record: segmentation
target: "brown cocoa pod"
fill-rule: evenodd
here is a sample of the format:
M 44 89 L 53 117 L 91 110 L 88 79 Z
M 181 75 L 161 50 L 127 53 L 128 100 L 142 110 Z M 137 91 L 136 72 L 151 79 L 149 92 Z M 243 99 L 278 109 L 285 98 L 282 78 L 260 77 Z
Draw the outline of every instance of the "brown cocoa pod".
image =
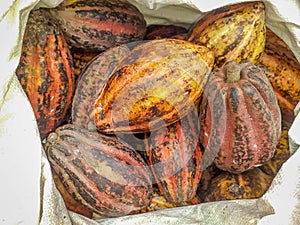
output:
M 123 216 L 131 213 L 136 212 L 149 205 L 153 193 L 152 186 L 151 172 L 143 159 L 135 150 L 120 142 L 114 137 L 105 136 L 98 133 L 89 131 L 71 124 L 67 124 L 56 129 L 57 130 L 49 135 L 45 144 L 45 150 L 51 166 L 58 176 L 65 188 L 75 199 L 92 212 L 105 217 L 112 217 Z
M 266 174 L 258 168 L 254 168 L 250 170 L 240 174 L 234 174 L 224 171 L 219 175 L 213 178 L 210 183 L 206 191 L 204 192 L 199 191 L 200 198 L 202 198 L 204 202 L 220 201 L 225 200 L 245 199 L 249 199 L 260 198 L 268 189 L 273 179 L 272 177 Z

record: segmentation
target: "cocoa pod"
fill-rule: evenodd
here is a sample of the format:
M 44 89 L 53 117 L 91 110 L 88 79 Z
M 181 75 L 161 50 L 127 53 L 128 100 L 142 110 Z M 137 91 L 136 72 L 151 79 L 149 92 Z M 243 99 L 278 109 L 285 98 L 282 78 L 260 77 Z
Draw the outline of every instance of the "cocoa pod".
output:
M 36 118 L 39 131 L 42 139 L 46 137 L 51 132 L 67 120 L 68 112 L 71 105 L 74 89 L 74 84 L 73 65 L 72 56 L 63 34 L 59 27 L 51 18 L 47 11 L 41 9 L 31 11 L 28 18 L 22 44 L 22 51 L 18 66 L 16 70 L 16 74 L 31 104 Z
M 283 120 L 287 120 L 289 122 L 293 122 L 295 118 L 294 112 L 293 111 L 295 107 L 300 100 L 300 64 L 292 51 L 285 42 L 269 29 L 267 29 L 265 50 L 264 51 L 261 60 L 261 64 L 267 67 L 266 74 L 272 85 L 276 94 L 282 114 Z
M 71 194 L 67 191 L 66 190 L 61 180 L 58 176 L 54 170 L 52 170 L 52 174 L 54 182 L 56 187 L 60 193 L 63 199 L 67 209 L 73 212 L 75 212 L 89 218 L 92 218 L 93 215 L 91 211 L 84 207 L 81 203 L 76 201 Z
M 127 43 L 133 41 L 142 40 L 146 32 L 146 22 L 142 13 L 132 4 L 126 1 L 108 0 L 77 0 L 75 1 L 64 1 L 59 6 L 49 9 L 54 18 L 56 18 L 58 22 L 63 29 L 68 42 L 72 46 L 78 48 L 82 48 L 86 50 L 93 50 L 102 51 L 114 46 Z
M 170 125 L 164 129 L 162 129 L 152 132 L 150 136 L 145 141 L 148 165 L 150 165 L 154 176 L 161 194 L 165 197 L 167 201 L 179 204 L 186 203 L 195 197 L 198 186 L 201 176 L 201 166 L 202 154 L 199 139 L 199 125 L 197 112 L 191 112 L 179 121 Z
M 94 107 L 94 105 L 99 93 L 107 81 L 109 77 L 117 68 L 121 62 L 122 59 L 130 53 L 130 49 L 125 45 L 113 47 L 97 55 L 86 67 L 82 72 L 79 79 L 77 83 L 77 87 L 75 93 L 72 104 L 72 123 L 78 126 L 91 130 L 96 130 L 96 126 L 94 121 L 94 117 L 92 114 Z
M 206 191 L 203 192 L 199 191 L 199 197 L 203 199 L 204 202 L 220 201 L 225 200 L 245 199 L 249 199 L 260 198 L 268 189 L 273 179 L 272 177 L 266 174 L 258 168 L 254 168 L 241 174 L 234 174 L 224 171 L 219 175 L 213 178 L 210 183 Z
M 58 176 L 65 188 L 74 198 L 77 201 L 91 211 L 102 216 L 109 217 L 123 216 L 140 210 L 149 205 L 153 193 L 152 186 L 151 172 L 142 157 L 133 149 L 117 140 L 116 138 L 102 135 L 96 132 L 89 131 L 71 124 L 67 124 L 58 128 L 52 133 L 48 137 L 44 147 L 51 166 Z
M 259 62 L 261 56 L 264 49 L 266 28 L 265 25 L 265 7 L 263 3 L 259 1 L 255 1 L 251 2 L 245 2 L 223 6 L 210 11 L 198 20 L 195 24 L 191 26 L 185 40 L 205 46 L 214 51 L 215 55 L 215 64 L 214 68 L 220 67 L 228 61 L 234 61 L 239 62 L 243 60 L 249 61 L 255 64 Z
M 151 40 L 138 46 L 133 49 L 128 57 L 124 58 L 124 66 L 111 75 L 105 85 L 102 89 L 96 102 L 94 110 L 96 125 L 99 132 L 111 134 L 116 132 L 139 133 L 147 132 L 152 129 L 158 129 L 163 125 L 162 120 L 167 125 L 174 123 L 184 116 L 193 108 L 200 97 L 213 64 L 213 53 L 206 48 L 183 40 L 169 39 L 162 39 L 158 40 Z
M 209 159 L 208 162 L 214 161 L 218 168 L 234 173 L 240 173 L 263 164 L 273 157 L 278 142 L 281 134 L 281 115 L 276 96 L 270 83 L 264 72 L 250 62 L 228 62 L 221 68 L 214 70 L 207 83 L 200 102 L 200 127 L 201 125 L 200 138 L 201 142 Z

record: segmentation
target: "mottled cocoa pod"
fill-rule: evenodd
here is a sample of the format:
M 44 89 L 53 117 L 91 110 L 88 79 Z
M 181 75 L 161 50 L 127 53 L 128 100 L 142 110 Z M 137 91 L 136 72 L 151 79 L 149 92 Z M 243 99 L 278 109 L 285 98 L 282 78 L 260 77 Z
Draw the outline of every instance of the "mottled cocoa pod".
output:
M 295 118 L 294 112 L 293 111 L 295 107 L 300 100 L 300 64 L 292 51 L 285 42 L 269 29 L 267 29 L 266 38 L 266 45 L 261 60 L 261 64 L 267 67 L 266 74 L 272 85 L 274 89 L 276 95 L 278 99 L 279 105 L 281 109 L 283 120 L 286 120 L 290 122 L 293 122 Z
M 163 129 L 152 132 L 150 137 L 145 140 L 146 144 L 147 161 L 151 168 L 158 186 L 160 193 L 165 197 L 167 201 L 179 204 L 186 203 L 196 196 L 197 189 L 201 176 L 201 166 L 202 154 L 199 142 L 199 126 L 198 117 L 196 112 L 192 112 L 179 121 Z
M 73 212 L 75 212 L 89 218 L 92 218 L 93 214 L 92 211 L 89 210 L 85 207 L 79 202 L 77 202 L 71 194 L 67 191 L 66 190 L 61 180 L 58 176 L 54 170 L 52 170 L 52 174 L 55 185 L 60 193 L 63 199 L 67 209 Z
M 205 203 L 206 202 L 219 201 L 226 200 L 245 199 L 249 199 L 260 198 L 268 189 L 273 179 L 272 176 L 267 175 L 263 171 L 258 168 L 254 168 L 250 170 L 240 174 L 234 174 L 224 171 L 219 175 L 213 178 L 210 183 L 209 186 L 205 192 L 200 192 L 201 197 Z
M 135 150 L 124 144 L 119 142 L 116 138 L 102 135 L 96 132 L 89 131 L 71 124 L 67 124 L 60 127 L 54 132 L 49 135 L 44 146 L 50 163 L 52 168 L 56 173 L 67 191 L 79 202 L 94 213 L 107 217 L 114 217 L 126 215 L 140 210 L 149 205 L 153 193 L 152 186 L 151 172 L 143 159 Z
M 265 25 L 265 7 L 263 2 L 257 1 L 252 2 L 245 2 L 223 6 L 224 7 L 217 8 L 207 13 L 194 24 L 189 30 L 186 40 L 205 46 L 214 51 L 215 55 L 215 63 L 214 68 L 221 67 L 225 62 L 233 60 L 238 62 L 244 60 L 250 61 L 256 65 L 259 61 L 264 49 L 266 28 Z
M 78 126 L 91 130 L 96 130 L 96 127 L 92 113 L 94 105 L 99 93 L 107 81 L 110 75 L 117 69 L 120 64 L 122 59 L 130 53 L 130 49 L 125 45 L 115 47 L 111 48 L 96 56 L 86 67 L 82 72 L 79 79 L 77 83 L 77 87 L 75 93 L 72 104 L 72 123 Z
M 51 14 L 55 17 L 60 25 L 63 29 L 68 42 L 72 46 L 78 48 L 82 48 L 86 50 L 97 50 L 102 51 L 117 45 L 124 44 L 133 41 L 142 40 L 146 32 L 146 22 L 142 13 L 132 4 L 125 0 L 121 1 L 115 0 L 78 0 L 74 1 L 64 1 L 59 6 L 50 9 Z
M 71 105 L 74 89 L 74 84 L 73 65 L 72 56 L 63 34 L 61 30 L 48 13 L 44 9 L 32 10 L 28 18 L 22 44 L 22 51 L 18 66 L 16 70 L 16 74 L 30 102 L 34 112 L 41 137 L 43 139 L 51 132 L 67 120 L 68 112 Z
M 151 40 L 156 39 L 169 38 L 175 35 L 176 35 L 188 32 L 187 31 L 187 29 L 183 27 L 176 25 L 166 25 L 154 24 L 147 26 L 146 35 L 145 33 L 144 40 Z
M 214 70 L 207 83 L 200 105 L 200 125 L 201 123 L 200 138 L 201 142 L 205 148 L 206 161 L 211 162 L 213 159 L 218 168 L 234 173 L 239 173 L 261 165 L 265 163 L 273 157 L 278 142 L 281 134 L 281 115 L 276 96 L 270 83 L 264 72 L 250 62 L 243 62 L 239 63 L 233 62 L 228 62 L 222 68 Z
M 193 108 L 200 97 L 212 66 L 214 57 L 212 52 L 205 47 L 182 40 L 170 39 L 162 39 L 158 40 L 151 40 L 141 44 L 133 49 L 128 57 L 124 58 L 124 66 L 109 77 L 108 81 L 102 89 L 96 102 L 94 111 L 96 124 L 98 131 L 109 134 L 117 132 L 132 133 L 142 133 L 151 130 L 159 129 L 163 124 L 169 125 L 177 121 L 188 113 Z
M 72 58 L 73 58 L 74 74 L 76 81 L 77 81 L 85 67 L 87 66 L 89 62 L 91 62 L 93 58 L 97 56 L 101 52 L 93 51 L 85 51 L 81 49 L 75 49 L 73 48 L 69 50 L 71 50 Z

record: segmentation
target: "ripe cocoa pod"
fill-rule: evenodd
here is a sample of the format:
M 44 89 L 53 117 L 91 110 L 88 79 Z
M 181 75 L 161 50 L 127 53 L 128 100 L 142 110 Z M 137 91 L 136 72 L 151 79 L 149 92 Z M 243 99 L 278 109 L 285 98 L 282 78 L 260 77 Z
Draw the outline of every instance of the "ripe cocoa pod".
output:
M 228 62 L 222 68 L 214 70 L 207 83 L 200 104 L 200 123 L 202 128 L 200 132 L 200 139 L 205 149 L 206 154 L 210 160 L 214 159 L 215 164 L 221 169 L 234 173 L 240 173 L 263 164 L 273 157 L 278 142 L 281 134 L 281 115 L 276 96 L 270 83 L 264 72 L 250 62 Z
M 96 130 L 96 126 L 94 121 L 94 117 L 92 114 L 94 107 L 94 105 L 99 93 L 107 81 L 110 75 L 116 70 L 122 59 L 130 53 L 130 49 L 125 45 L 121 45 L 109 49 L 97 55 L 86 67 L 82 72 L 80 77 L 77 83 L 77 87 L 75 93 L 72 104 L 72 123 L 78 126 L 91 130 Z
M 215 67 L 213 68 L 221 67 L 225 62 L 233 60 L 239 62 L 243 60 L 249 61 L 255 64 L 259 62 L 261 56 L 264 49 L 266 28 L 265 25 L 265 7 L 263 3 L 259 1 L 252 2 L 245 2 L 224 6 L 220 8 L 217 8 L 209 12 L 201 18 L 190 28 L 185 40 L 205 46 L 214 51 L 215 55 Z
M 162 120 L 167 125 L 174 123 L 184 116 L 193 108 L 200 97 L 212 67 L 214 58 L 213 53 L 205 47 L 182 40 L 170 39 L 162 39 L 160 40 L 151 40 L 145 43 L 140 44 L 132 50 L 130 55 L 124 59 L 124 66 L 111 75 L 105 85 L 102 89 L 96 102 L 94 112 L 97 129 L 101 132 L 106 133 L 125 132 L 142 133 L 151 130 L 159 129 L 163 125 Z
M 250 170 L 240 174 L 234 174 L 224 171 L 219 175 L 212 179 L 206 191 L 204 192 L 199 191 L 200 195 L 204 202 L 220 201 L 224 200 L 247 199 L 252 199 L 261 197 L 268 189 L 273 179 L 272 177 L 266 174 L 258 168 L 254 168 Z
M 145 33 L 144 40 L 150 40 L 166 38 L 170 38 L 173 36 L 187 32 L 187 29 L 183 27 L 176 25 L 167 25 L 154 24 L 147 26 L 146 35 Z
M 265 50 L 264 51 L 261 60 L 261 64 L 267 68 L 266 74 L 272 85 L 276 94 L 282 114 L 283 120 L 287 120 L 289 122 L 293 122 L 295 116 L 293 111 L 295 107 L 300 100 L 300 64 L 296 57 L 286 43 L 281 39 L 273 32 L 269 29 L 267 29 Z
M 61 180 L 58 176 L 54 170 L 52 170 L 52 174 L 55 185 L 60 193 L 63 199 L 67 209 L 73 212 L 75 212 L 89 218 L 92 218 L 93 215 L 91 211 L 84 207 L 81 203 L 76 201 L 71 194 L 67 191 L 66 190 Z
M 88 209 L 97 214 L 107 217 L 113 217 L 126 215 L 140 210 L 149 205 L 153 193 L 152 186 L 151 173 L 142 157 L 133 149 L 121 143 L 115 138 L 102 135 L 96 132 L 91 132 L 71 124 L 67 124 L 58 128 L 48 136 L 45 146 L 46 153 L 52 168 L 57 174 L 65 188 L 75 199 Z
M 201 176 L 201 166 L 202 154 L 199 139 L 199 125 L 197 112 L 191 112 L 179 121 L 168 126 L 166 129 L 162 129 L 152 132 L 149 138 L 145 139 L 146 151 L 148 164 L 150 165 L 154 176 L 161 194 L 165 197 L 167 201 L 179 204 L 186 203 L 196 196 L 196 193 Z
M 126 1 L 108 0 L 78 0 L 74 1 L 64 1 L 59 6 L 50 9 L 51 14 L 56 18 L 63 29 L 68 42 L 72 46 L 78 48 L 82 48 L 86 50 L 97 50 L 102 51 L 114 46 L 126 43 L 133 41 L 142 40 L 146 32 L 146 21 L 145 21 L 142 13 L 133 5 L 125 0 Z
M 26 26 L 22 46 L 22 51 L 18 67 L 17 66 L 16 74 L 33 108 L 40 134 L 42 139 L 46 137 L 49 133 L 53 131 L 66 120 L 67 113 L 71 105 L 74 87 L 73 65 L 72 56 L 63 34 L 57 24 L 51 18 L 47 11 L 41 9 L 31 11 Z

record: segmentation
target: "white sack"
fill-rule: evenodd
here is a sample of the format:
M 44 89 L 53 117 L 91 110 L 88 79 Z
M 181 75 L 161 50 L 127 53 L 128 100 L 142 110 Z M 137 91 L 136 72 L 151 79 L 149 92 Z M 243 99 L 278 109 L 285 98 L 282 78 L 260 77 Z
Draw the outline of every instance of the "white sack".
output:
M 205 224 L 209 225 L 216 224 L 300 224 L 299 214 L 300 208 L 299 202 L 300 198 L 300 151 L 296 151 L 300 144 L 300 135 L 296 135 L 300 125 L 300 117 L 298 116 L 289 132 L 290 142 L 294 155 L 285 163 L 266 194 L 260 199 L 228 201 L 201 204 L 197 205 L 164 210 L 132 216 L 94 221 L 72 212 L 67 211 L 63 201 L 54 184 L 49 164 L 43 151 L 32 109 L 14 73 L 19 61 L 23 33 L 30 10 L 36 6 L 53 7 L 59 4 L 62 0 L 45 0 L 41 1 L 35 0 L 7 0 L 1 2 L 0 13 L 0 41 L 1 45 L 0 68 L 0 162 L 1 168 L 0 172 L 1 182 L 0 196 L 1 202 L 0 224 L 66 224 L 101 224 L 105 225 L 140 224 L 146 225 L 155 224 Z M 235 0 L 218 1 L 180 0 L 131 0 L 142 12 L 149 24 L 159 23 L 164 24 L 180 24 L 187 27 L 203 13 L 226 4 L 240 2 Z M 300 61 L 300 3 L 296 0 L 264 0 L 267 10 L 267 25 L 291 47 L 296 56 Z

